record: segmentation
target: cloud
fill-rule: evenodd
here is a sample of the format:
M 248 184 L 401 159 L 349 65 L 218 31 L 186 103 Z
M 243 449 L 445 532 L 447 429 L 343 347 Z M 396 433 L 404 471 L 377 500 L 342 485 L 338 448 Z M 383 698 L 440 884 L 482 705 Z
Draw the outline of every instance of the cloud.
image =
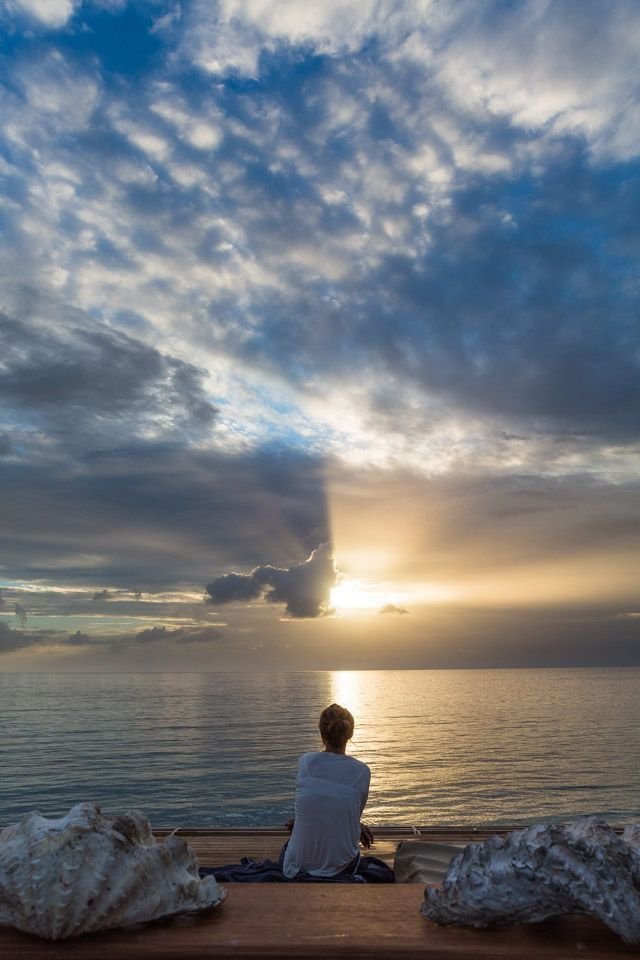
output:
M 471 110 L 507 116 L 511 122 L 529 130 L 545 128 L 549 134 L 578 133 L 586 138 L 598 155 L 611 154 L 622 160 L 637 154 L 638 110 L 619 108 L 637 82 L 632 65 L 637 55 L 636 8 L 633 2 L 619 2 L 602 18 L 600 6 L 592 0 L 570 0 L 561 4 L 520 3 L 509 10 L 492 3 L 467 19 L 438 58 L 439 78 L 458 102 Z
M 640 527 L 638 508 L 640 487 L 637 478 L 613 485 L 582 475 L 559 477 L 532 475 L 498 476 L 492 471 L 475 474 L 463 471 L 427 478 L 419 472 L 363 469 L 358 471 L 341 469 L 335 472 L 330 490 L 333 544 L 338 565 L 349 575 L 380 583 L 392 577 L 398 588 L 397 597 L 410 608 L 411 618 L 423 624 L 431 614 L 434 596 L 438 605 L 449 589 L 462 609 L 474 602 L 497 605 L 519 602 L 530 608 L 546 603 L 617 603 L 632 610 L 637 591 L 636 558 Z M 424 608 L 419 598 L 423 587 Z
M 15 617 L 19 620 L 21 628 L 24 628 L 27 622 L 28 618 L 28 613 L 26 608 L 23 604 L 16 602 L 14 608 Z
M 603 19 L 599 5 L 591 0 L 570 0 L 559 5 L 526 0 L 507 9 L 497 0 L 480 5 L 462 0 L 448 5 L 412 0 L 404 3 L 337 0 L 326 0 L 310 13 L 307 6 L 296 2 L 224 0 L 215 6 L 200 0 L 189 8 L 180 45 L 184 57 L 190 56 L 204 71 L 221 75 L 232 73 L 263 78 L 277 51 L 312 51 L 316 57 L 329 56 L 351 63 L 367 44 L 373 46 L 381 63 L 414 65 L 438 87 L 445 98 L 464 112 L 485 118 L 502 115 L 525 130 L 544 129 L 546 133 L 580 132 L 600 151 L 613 152 L 622 158 L 637 154 L 639 113 L 630 106 L 629 89 L 636 88 L 637 8 L 632 0 L 621 0 Z
M 17 630 L 12 629 L 4 622 L 0 621 L 0 655 L 10 653 L 37 646 L 45 646 L 55 643 L 57 635 L 55 631 L 47 630 L 37 630 L 33 631 Z
M 393 643 L 389 644 L 389 625 L 383 616 L 367 620 L 367 644 L 353 644 L 353 622 L 335 617 L 309 627 L 307 642 L 291 644 L 287 627 L 262 615 L 258 632 L 236 632 L 223 637 L 218 628 L 183 628 L 92 636 L 83 630 L 72 634 L 49 630 L 13 631 L 0 621 L 0 655 L 11 655 L 12 663 L 28 669 L 59 668 L 58 656 L 64 654 L 64 671 L 129 664 L 139 669 L 158 669 L 161 665 L 182 671 L 192 664 L 204 671 L 214 663 L 224 669 L 244 670 L 248 656 L 263 669 L 365 669 L 495 667 L 639 665 L 638 619 L 618 616 L 620 608 L 592 605 L 521 608 L 506 604 L 499 608 L 434 606 L 430 609 L 428 621 L 412 616 L 395 618 Z
M 336 583 L 337 575 L 330 546 L 327 542 L 314 549 L 306 561 L 288 568 L 278 568 L 271 565 L 258 566 L 248 575 L 230 573 L 217 578 L 206 587 L 212 604 L 223 604 L 232 602 L 243 603 L 259 598 L 275 604 L 285 604 L 286 613 L 293 618 L 314 618 L 330 613 L 329 603 L 331 587 Z
M 222 0 L 215 7 L 203 0 L 198 0 L 190 7 L 181 44 L 182 56 L 190 55 L 201 69 L 214 74 L 237 73 L 252 77 L 259 76 L 261 54 L 274 52 L 283 45 L 313 49 L 316 54 L 343 54 L 356 51 L 375 34 L 390 36 L 395 39 L 415 21 L 415 4 L 404 5 L 406 12 L 398 11 L 398 5 L 365 0 L 353 3 L 342 0 L 326 0 L 310 8 L 295 0 L 284 4 L 271 0 L 257 4 L 240 0 Z M 424 14 L 433 4 L 423 4 Z
M 63 27 L 71 17 L 77 5 L 73 0 L 8 0 L 7 5 L 8 12 L 21 13 L 34 20 L 45 28 L 55 29 Z
M 469 437 L 468 457 L 489 452 L 501 433 L 531 437 L 586 438 L 584 466 L 605 439 L 626 443 L 637 441 L 637 425 L 632 413 L 640 401 L 637 353 L 629 347 L 636 324 L 629 313 L 630 303 L 612 281 L 612 268 L 629 277 L 637 253 L 621 243 L 612 260 L 603 256 L 598 237 L 611 230 L 627 235 L 623 198 L 628 189 L 626 173 L 612 171 L 598 178 L 588 172 L 584 156 L 569 148 L 555 158 L 554 167 L 534 178 L 527 172 L 501 180 L 499 199 L 486 177 L 461 177 L 446 209 L 421 227 L 402 217 L 408 243 L 379 250 L 376 261 L 365 266 L 354 251 L 362 272 L 334 285 L 335 296 L 328 305 L 312 287 L 291 286 L 288 303 L 278 294 L 266 297 L 266 318 L 236 348 L 240 358 L 252 363 L 258 354 L 268 358 L 292 379 L 298 370 L 313 371 L 307 380 L 307 395 L 317 392 L 319 409 L 334 386 L 333 424 L 349 423 L 347 411 L 359 419 L 358 430 L 365 451 L 367 434 L 375 436 L 391 460 L 394 443 L 406 457 L 429 431 L 428 445 Z M 304 316 L 308 336 L 300 336 L 300 316 Z M 579 193 L 567 189 L 571 182 L 583 184 Z M 555 238 L 548 237 L 549 222 L 554 222 Z M 429 248 L 419 253 L 428 233 Z
M 45 654 L 60 650 L 81 651 L 87 650 L 92 654 L 99 654 L 116 657 L 131 651 L 159 648 L 167 649 L 204 648 L 216 645 L 225 638 L 220 628 L 211 625 L 168 628 L 163 626 L 144 629 L 133 633 L 125 632 L 93 635 L 81 630 L 69 634 L 59 630 L 14 630 L 0 620 L 0 655 L 18 652 L 22 650 L 39 649 Z
M 410 613 L 406 608 L 399 607 L 391 603 L 387 603 L 379 610 L 379 614 L 393 614 L 402 615 Z
M 156 627 L 145 629 L 122 641 L 126 644 L 145 645 L 159 643 L 171 645 L 209 645 L 217 643 L 225 637 L 220 629 L 208 626 L 194 628 L 190 627 L 171 629 L 164 627 Z
M 76 612 L 97 592 L 137 588 L 146 591 L 198 589 L 212 570 L 222 573 L 230 564 L 246 569 L 267 560 L 284 567 L 289 556 L 305 555 L 328 536 L 325 460 L 293 451 L 263 450 L 233 454 L 227 452 L 186 448 L 177 442 L 166 445 L 144 442 L 73 456 L 62 456 L 48 444 L 34 447 L 30 434 L 30 458 L 9 462 L 0 474 L 0 495 L 7 518 L 0 532 L 0 554 L 11 557 L 10 570 L 2 571 L 14 581 L 38 581 L 72 589 L 84 585 L 90 592 L 72 600 Z M 61 595 L 55 604 L 68 605 L 72 601 Z
M 224 575 L 207 585 L 206 589 L 210 596 L 213 603 L 222 604 L 233 602 L 245 602 L 262 597 L 265 586 L 251 575 L 245 575 L 232 572 Z M 261 570 L 266 568 L 255 568 Z M 273 569 L 268 567 L 265 569 Z
M 28 289 L 18 295 L 17 314 L 0 314 L 0 341 L 4 363 L 0 372 L 0 396 L 6 409 L 13 410 L 20 422 L 34 430 L 45 430 L 56 443 L 70 447 L 108 444 L 116 435 L 120 444 L 125 437 L 169 436 L 192 431 L 201 435 L 210 429 L 215 413 L 200 384 L 202 372 L 192 365 L 163 354 L 139 340 L 95 322 L 83 312 L 52 300 L 46 300 Z

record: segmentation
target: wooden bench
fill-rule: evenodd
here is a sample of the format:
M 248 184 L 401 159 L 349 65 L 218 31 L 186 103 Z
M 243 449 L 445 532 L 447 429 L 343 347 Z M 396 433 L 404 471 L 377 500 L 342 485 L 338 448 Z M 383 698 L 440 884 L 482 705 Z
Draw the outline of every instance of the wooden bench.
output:
M 304 960 L 347 957 L 351 960 L 410 960 L 558 960 L 610 960 L 622 956 L 638 955 L 638 948 L 627 947 L 601 923 L 588 917 L 566 917 L 534 925 L 522 925 L 504 930 L 482 931 L 436 927 L 419 914 L 423 885 L 293 885 L 275 884 L 229 884 L 227 901 L 213 910 L 195 917 L 159 922 L 126 930 L 108 931 L 54 944 L 7 928 L 0 928 L 0 960 L 206 960 L 230 960 L 234 958 L 277 957 Z

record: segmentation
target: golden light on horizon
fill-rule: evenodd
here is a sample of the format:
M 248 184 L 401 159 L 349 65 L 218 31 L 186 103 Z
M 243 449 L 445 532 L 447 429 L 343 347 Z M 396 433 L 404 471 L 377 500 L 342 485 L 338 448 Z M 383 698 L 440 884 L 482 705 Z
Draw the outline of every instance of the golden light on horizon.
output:
M 613 603 L 626 607 L 637 597 L 637 553 L 634 539 L 617 536 L 604 542 L 582 542 L 580 530 L 586 521 L 581 512 L 560 511 L 553 500 L 547 505 L 531 494 L 531 502 L 504 493 L 505 506 L 496 510 L 495 495 L 484 490 L 474 495 L 454 490 L 453 494 L 408 475 L 382 478 L 374 472 L 363 471 L 357 484 L 350 483 L 337 471 L 328 484 L 328 509 L 334 558 L 341 577 L 331 593 L 331 603 L 339 618 L 367 617 L 391 605 L 411 611 L 420 606 L 425 614 L 432 605 L 499 607 L 538 607 L 543 605 Z
M 381 607 L 388 601 L 378 585 L 361 579 L 345 578 L 332 588 L 330 602 L 332 607 L 339 613 L 360 610 L 374 610 Z
M 331 591 L 330 604 L 338 617 L 365 617 L 378 614 L 387 608 L 391 612 L 410 612 L 411 608 L 451 602 L 459 598 L 461 591 L 452 583 L 436 582 L 421 576 L 419 562 L 424 550 L 422 542 L 423 534 L 409 505 L 394 498 L 382 499 L 361 489 L 354 495 L 351 488 L 345 489 L 339 484 L 329 484 L 328 504 L 333 555 L 340 578 Z
M 373 613 L 379 613 L 383 608 L 391 606 L 402 609 L 412 605 L 422 605 L 452 601 L 458 594 L 452 586 L 435 584 L 369 580 L 345 576 L 331 590 L 330 605 L 339 616 Z

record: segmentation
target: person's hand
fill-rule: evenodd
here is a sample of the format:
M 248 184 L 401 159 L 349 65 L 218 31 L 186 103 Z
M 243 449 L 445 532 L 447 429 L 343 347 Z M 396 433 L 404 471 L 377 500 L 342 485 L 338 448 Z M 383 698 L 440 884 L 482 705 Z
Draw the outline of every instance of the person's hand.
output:
M 369 849 L 374 841 L 374 836 L 370 828 L 365 824 L 361 822 L 360 825 L 360 842 L 364 849 Z
M 284 823 L 284 827 L 290 832 L 292 831 L 294 825 L 295 819 L 296 818 L 290 818 Z

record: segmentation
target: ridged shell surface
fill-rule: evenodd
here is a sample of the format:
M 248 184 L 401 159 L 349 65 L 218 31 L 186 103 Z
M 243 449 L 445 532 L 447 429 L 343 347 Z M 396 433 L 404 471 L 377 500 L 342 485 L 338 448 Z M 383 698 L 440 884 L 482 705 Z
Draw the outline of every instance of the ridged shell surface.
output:
M 452 862 L 439 888 L 426 888 L 422 914 L 439 924 L 477 927 L 503 926 L 519 922 L 534 922 L 562 914 L 583 913 L 599 918 L 629 944 L 640 944 L 640 826 L 627 827 L 621 836 L 597 817 L 585 817 L 570 823 L 557 825 L 535 825 L 509 834 L 506 838 L 494 837 L 482 843 L 469 844 Z
M 199 878 L 196 856 L 183 839 L 172 834 L 160 843 L 153 836 L 148 819 L 141 812 L 131 811 L 119 817 L 105 816 L 96 805 L 78 804 L 62 819 L 48 819 L 35 812 L 0 832 L 0 923 L 52 940 L 71 937 L 97 930 L 126 926 L 183 913 L 195 912 L 210 908 L 221 902 L 226 894 L 213 877 Z

